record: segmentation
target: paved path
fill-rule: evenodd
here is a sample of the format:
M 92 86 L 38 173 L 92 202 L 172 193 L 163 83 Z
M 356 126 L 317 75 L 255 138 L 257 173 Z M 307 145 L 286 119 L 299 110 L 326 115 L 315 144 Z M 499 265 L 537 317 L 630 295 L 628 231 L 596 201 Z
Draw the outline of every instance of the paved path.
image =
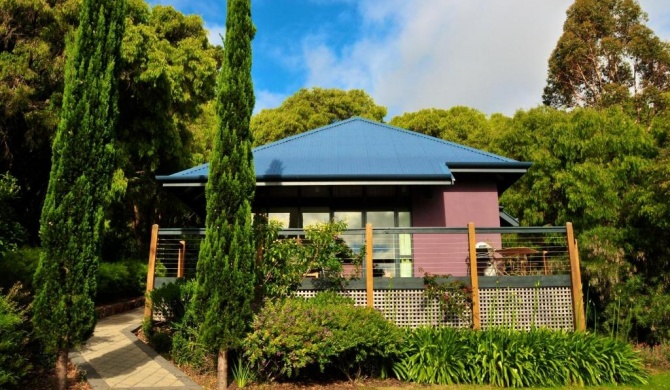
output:
M 94 390 L 119 389 L 166 389 L 173 390 L 184 389 L 193 390 L 201 388 L 152 349 L 139 340 L 132 332 L 141 325 L 144 307 L 129 312 L 108 317 L 101 320 L 97 323 L 94 334 L 80 350 L 71 354 L 71 360 L 87 373 L 87 379 Z

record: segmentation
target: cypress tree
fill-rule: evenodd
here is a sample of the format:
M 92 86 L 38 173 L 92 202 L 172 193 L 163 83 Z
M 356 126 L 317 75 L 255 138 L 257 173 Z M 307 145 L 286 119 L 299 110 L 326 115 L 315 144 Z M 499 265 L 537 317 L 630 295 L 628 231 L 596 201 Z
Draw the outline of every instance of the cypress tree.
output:
M 60 388 L 65 389 L 68 351 L 90 335 L 95 324 L 94 297 L 96 289 L 96 276 L 100 257 L 105 205 L 108 201 L 114 162 L 113 136 L 118 114 L 118 84 L 120 51 L 125 19 L 125 0 L 84 0 L 80 10 L 79 23 L 74 42 L 68 45 L 64 92 L 61 117 L 52 148 L 52 164 L 48 188 L 41 218 L 40 233 L 42 251 L 34 282 L 36 289 L 33 320 L 36 331 L 48 352 L 57 354 L 56 367 Z
M 217 114 L 219 121 L 214 144 L 206 189 L 207 211 L 205 237 L 201 245 L 197 269 L 197 289 L 192 302 L 192 314 L 197 320 L 199 344 L 208 346 L 212 352 L 218 354 L 218 389 L 227 388 L 227 351 L 238 345 L 251 317 L 251 303 L 254 293 L 254 251 L 251 212 L 251 205 L 255 189 L 255 172 L 253 163 L 250 121 L 254 104 L 254 95 L 251 74 L 252 53 L 251 44 L 255 31 L 251 18 L 251 0 L 228 0 L 223 64 L 217 82 Z

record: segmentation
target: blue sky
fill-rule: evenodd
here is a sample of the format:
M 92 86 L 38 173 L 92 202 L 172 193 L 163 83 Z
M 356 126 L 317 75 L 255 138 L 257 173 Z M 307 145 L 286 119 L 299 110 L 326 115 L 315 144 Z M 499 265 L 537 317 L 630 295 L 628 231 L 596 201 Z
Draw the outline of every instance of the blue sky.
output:
M 253 43 L 253 76 L 256 94 L 256 111 L 277 106 L 287 97 L 304 87 L 363 89 L 375 99 L 376 103 L 388 107 L 387 121 L 396 115 L 433 107 L 446 109 L 458 105 L 473 107 L 489 114 L 500 112 L 511 116 L 517 109 L 526 109 L 539 105 L 546 77 L 547 60 L 561 33 L 566 11 L 574 0 L 252 0 L 252 15 L 258 31 Z M 183 13 L 201 15 L 210 33 L 210 41 L 220 43 L 219 35 L 225 31 L 225 0 L 149 0 L 151 4 L 172 5 Z M 638 0 L 649 16 L 649 25 L 662 40 L 670 41 L 670 7 L 665 0 Z

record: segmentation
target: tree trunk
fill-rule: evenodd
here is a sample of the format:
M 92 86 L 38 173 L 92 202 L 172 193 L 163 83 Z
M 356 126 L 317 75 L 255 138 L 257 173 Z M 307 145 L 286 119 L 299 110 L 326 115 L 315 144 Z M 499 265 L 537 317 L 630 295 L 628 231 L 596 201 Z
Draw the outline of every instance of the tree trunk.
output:
M 58 390 L 66 390 L 67 386 L 67 372 L 68 354 L 68 350 L 59 350 L 57 353 L 56 368 L 56 374 L 58 382 Z
M 227 373 L 228 369 L 227 362 L 227 350 L 219 350 L 218 354 L 217 371 L 217 390 L 226 390 L 228 384 Z

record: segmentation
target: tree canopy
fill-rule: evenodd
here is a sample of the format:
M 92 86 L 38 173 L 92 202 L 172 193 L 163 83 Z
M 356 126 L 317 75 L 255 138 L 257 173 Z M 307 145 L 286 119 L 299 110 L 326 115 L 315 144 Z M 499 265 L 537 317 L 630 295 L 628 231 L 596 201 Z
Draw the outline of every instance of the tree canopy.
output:
M 262 145 L 293 135 L 298 134 L 342 120 L 355 116 L 359 116 L 376 121 L 382 122 L 387 112 L 386 107 L 378 106 L 368 94 L 361 90 L 349 90 L 314 88 L 310 89 L 301 89 L 293 95 L 287 98 L 277 109 L 264 109 L 252 118 L 251 127 L 255 141 L 255 145 Z
M 670 46 L 661 40 L 645 24 L 647 16 L 635 0 L 577 0 L 568 10 L 562 34 L 549 60 L 548 78 L 543 97 L 545 104 L 554 107 L 573 107 L 580 106 L 603 107 L 614 105 L 629 105 L 639 119 L 645 120 L 663 108 L 664 103 L 659 94 L 670 91 Z
M 208 134 L 212 125 L 206 106 L 214 97 L 215 75 L 221 60 L 222 49 L 209 44 L 202 19 L 196 16 L 185 16 L 172 8 L 158 5 L 151 7 L 143 0 L 127 0 L 126 28 L 121 49 L 120 114 L 116 143 L 118 172 L 115 176 L 116 193 L 109 217 L 109 228 L 106 234 L 107 246 L 115 248 L 134 247 L 147 241 L 149 226 L 159 218 L 175 221 L 187 214 L 179 205 L 166 203 L 170 198 L 158 190 L 154 177 L 158 173 L 170 173 L 202 161 L 205 154 L 203 134 Z M 27 229 L 28 243 L 36 244 L 42 203 L 46 192 L 51 162 L 51 144 L 59 121 L 62 102 L 66 39 L 78 25 L 78 11 L 82 0 L 62 0 L 47 2 L 40 0 L 13 1 L 0 0 L 0 134 L 0 169 L 15 177 L 20 188 L 17 208 L 18 218 Z
M 389 124 L 435 137 L 478 148 L 484 149 L 488 147 L 492 133 L 492 128 L 485 114 L 475 109 L 461 106 L 457 106 L 446 110 L 433 108 L 420 110 L 416 112 L 402 114 L 393 118 Z

